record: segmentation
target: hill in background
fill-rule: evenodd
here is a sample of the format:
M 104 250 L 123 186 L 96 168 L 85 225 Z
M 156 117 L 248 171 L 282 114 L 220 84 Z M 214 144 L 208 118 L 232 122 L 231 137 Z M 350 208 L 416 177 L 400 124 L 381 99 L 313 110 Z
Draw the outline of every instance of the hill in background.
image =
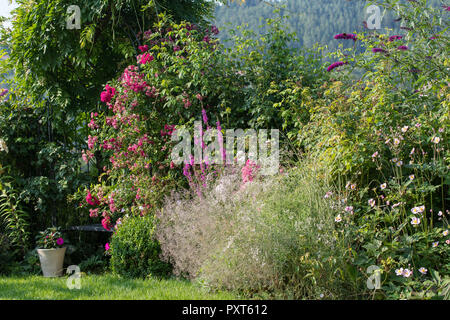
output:
M 216 24 L 221 31 L 220 35 L 221 41 L 230 37 L 226 29 L 247 23 L 249 27 L 257 32 L 264 32 L 266 27 L 258 28 L 263 23 L 263 19 L 277 17 L 273 9 L 282 8 L 278 15 L 289 16 L 288 25 L 290 31 L 295 31 L 299 39 L 298 43 L 293 45 L 310 47 L 317 43 L 328 46 L 330 50 L 336 49 L 340 42 L 334 41 L 333 36 L 338 33 L 350 33 L 364 30 L 363 21 L 367 20 L 366 8 L 367 0 L 288 0 L 274 1 L 248 0 L 242 4 L 234 2 L 227 5 L 218 5 L 215 10 Z M 399 31 L 400 23 L 395 21 L 396 17 L 388 12 L 382 12 L 383 17 L 381 25 L 382 29 L 389 28 Z M 443 0 L 428 0 L 428 4 L 432 6 L 442 6 Z

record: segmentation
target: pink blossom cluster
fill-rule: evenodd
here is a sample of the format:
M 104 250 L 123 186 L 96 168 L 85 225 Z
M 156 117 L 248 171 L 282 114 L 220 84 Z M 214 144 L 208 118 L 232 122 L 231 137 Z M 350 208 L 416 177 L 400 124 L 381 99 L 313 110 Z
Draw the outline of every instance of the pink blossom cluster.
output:
M 96 111 L 95 113 L 91 112 L 91 119 L 88 125 L 89 128 L 94 129 L 98 129 L 99 127 L 99 125 L 95 123 L 95 119 L 94 118 L 98 116 L 98 114 Z
M 165 129 L 161 130 L 161 137 L 167 136 L 171 136 L 172 135 L 174 130 L 175 130 L 175 125 L 170 125 L 166 124 L 165 126 L 164 124 L 164 128 Z
M 94 155 L 92 151 L 88 150 L 82 150 L 82 158 L 83 160 L 86 164 L 90 161 L 89 160 L 94 158 Z
M 112 87 L 111 87 L 107 84 L 105 88 L 105 91 L 102 92 L 100 97 L 102 102 L 109 103 L 114 96 L 116 92 L 116 89 Z
M 145 63 L 150 62 L 154 60 L 153 54 L 152 56 L 150 53 L 143 53 L 142 55 L 138 56 L 138 58 L 137 58 L 139 63 L 142 64 L 147 64 Z
M 105 150 L 120 150 L 121 146 L 121 142 L 120 144 L 115 138 L 111 138 L 103 141 L 102 148 Z
M 149 192 L 161 189 L 167 183 L 163 175 L 167 169 L 176 170 L 176 165 L 168 159 L 172 145 L 164 142 L 174 133 L 176 127 L 169 122 L 176 118 L 176 114 L 165 115 L 159 107 L 165 102 L 165 96 L 158 91 L 159 79 L 146 80 L 145 76 L 154 75 L 155 79 L 167 72 L 168 65 L 155 64 L 157 57 L 152 55 L 151 48 L 155 45 L 168 46 L 173 57 L 181 57 L 184 47 L 177 36 L 166 34 L 170 28 L 155 31 L 163 35 L 155 38 L 151 30 L 138 34 L 139 39 L 150 39 L 138 47 L 137 63 L 124 69 L 115 88 L 110 83 L 99 96 L 109 109 L 103 117 L 105 126 L 97 118 L 99 113 L 91 113 L 89 128 L 97 131 L 88 136 L 88 148 L 83 153 L 83 159 L 87 161 L 94 157 L 94 150 L 103 152 L 110 163 L 103 167 L 104 172 L 110 177 L 121 180 L 120 188 L 109 188 L 105 195 L 87 190 L 86 200 L 91 218 L 99 218 L 104 228 L 110 231 L 118 222 L 117 218 L 130 208 L 132 213 L 137 209 L 139 214 L 144 215 L 152 208 L 155 200 L 155 193 Z M 206 161 L 193 170 L 194 160 L 183 170 L 191 181 L 195 180 L 196 185 L 201 186 L 206 184 L 207 170 L 211 168 Z M 196 92 L 182 93 L 183 105 L 178 106 L 178 109 L 190 107 L 195 102 L 202 104 L 207 98 Z M 209 42 L 212 35 L 218 33 L 218 29 L 213 27 L 205 33 L 204 41 Z M 195 25 L 187 25 L 185 29 L 190 30 L 197 28 Z M 207 118 L 205 109 L 201 118 Z M 163 179 L 156 178 L 161 172 Z M 203 35 L 196 40 L 202 42 Z M 95 190 L 99 193 L 99 185 Z
M 124 84 L 125 89 L 129 88 L 130 89 L 135 92 L 145 91 L 144 90 L 147 86 L 146 82 L 141 79 L 143 79 L 143 75 L 138 73 L 138 67 L 133 65 L 129 65 L 124 71 L 121 78 L 122 84 Z
M 243 184 L 253 181 L 260 167 L 260 166 L 255 163 L 249 159 L 248 159 L 244 167 L 242 168 L 241 173 Z
M 86 196 L 86 202 L 91 205 L 94 206 L 98 205 L 99 203 L 100 205 L 100 202 L 96 197 L 92 195 L 90 191 L 89 190 Z
M 98 140 L 98 137 L 97 136 L 93 136 L 89 135 L 88 138 L 88 147 L 91 151 L 94 148 L 95 144 Z

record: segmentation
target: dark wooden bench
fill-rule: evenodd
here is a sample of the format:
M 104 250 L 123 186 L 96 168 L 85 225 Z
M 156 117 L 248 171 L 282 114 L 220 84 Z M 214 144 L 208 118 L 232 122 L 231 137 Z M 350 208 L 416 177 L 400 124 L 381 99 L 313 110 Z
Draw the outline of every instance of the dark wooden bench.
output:
M 103 228 L 102 224 L 94 224 L 90 225 L 76 226 L 71 226 L 63 230 L 68 231 L 79 231 L 98 232 L 108 232 L 112 233 L 114 231 L 110 230 L 109 231 Z

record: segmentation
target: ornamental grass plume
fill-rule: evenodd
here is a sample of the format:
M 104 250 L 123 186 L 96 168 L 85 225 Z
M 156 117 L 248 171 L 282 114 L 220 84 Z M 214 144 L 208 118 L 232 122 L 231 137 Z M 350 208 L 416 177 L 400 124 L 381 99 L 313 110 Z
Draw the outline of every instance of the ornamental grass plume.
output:
M 317 179 L 317 174 L 305 169 L 292 170 L 283 175 L 259 179 L 255 179 L 242 188 L 242 173 L 238 166 L 229 166 L 215 182 L 209 186 L 202 198 L 195 197 L 195 190 L 178 191 L 167 197 L 162 210 L 158 211 L 157 216 L 160 221 L 157 228 L 157 238 L 161 245 L 163 260 L 173 263 L 175 274 L 206 282 L 214 289 L 243 290 L 257 293 L 262 292 L 285 298 L 286 294 L 296 299 L 311 299 L 315 288 L 327 288 L 332 296 L 338 298 L 342 287 L 341 282 L 348 281 L 335 276 L 335 270 L 341 266 L 343 246 L 335 239 L 335 217 L 338 210 L 331 209 L 329 199 L 323 199 L 323 194 L 331 189 L 324 181 Z M 310 267 L 314 264 L 317 268 L 311 276 Z M 315 263 L 320 261 L 328 261 L 325 263 Z M 290 279 L 285 282 L 278 279 Z

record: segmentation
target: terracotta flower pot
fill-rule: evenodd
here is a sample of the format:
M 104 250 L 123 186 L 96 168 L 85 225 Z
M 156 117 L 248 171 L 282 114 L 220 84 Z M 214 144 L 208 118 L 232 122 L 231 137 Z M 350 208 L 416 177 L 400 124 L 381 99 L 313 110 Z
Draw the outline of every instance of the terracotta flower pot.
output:
M 57 277 L 62 276 L 63 270 L 63 265 L 66 247 L 61 248 L 43 249 L 37 249 L 38 254 L 40 259 L 41 267 L 44 277 Z

